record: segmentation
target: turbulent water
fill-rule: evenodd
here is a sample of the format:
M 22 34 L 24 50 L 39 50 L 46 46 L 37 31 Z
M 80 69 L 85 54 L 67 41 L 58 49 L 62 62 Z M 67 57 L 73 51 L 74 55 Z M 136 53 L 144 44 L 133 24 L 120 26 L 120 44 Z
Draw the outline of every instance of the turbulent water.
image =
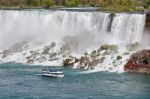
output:
M 131 14 L 119 13 L 114 15 L 114 14 L 98 12 L 87 12 L 67 11 L 63 11 L 55 10 L 57 11 L 41 10 L 19 11 L 13 11 L 1 10 L 0 13 L 0 24 L 2 24 L 0 28 L 0 48 L 3 49 L 10 47 L 16 43 L 21 42 L 30 41 L 28 42 L 35 41 L 43 42 L 50 41 L 60 41 L 64 38 L 62 37 L 71 36 L 75 36 L 79 42 L 80 46 L 79 45 L 79 49 L 82 49 L 82 47 L 87 48 L 93 45 L 100 44 L 100 42 L 103 43 L 124 43 L 139 42 L 142 36 L 144 26 L 145 22 L 145 14 Z
M 62 69 L 65 73 L 65 77 L 63 78 L 45 78 L 40 76 L 41 72 L 41 67 L 39 66 L 30 66 L 19 64 L 5 63 L 7 64 L 0 64 L 0 98 L 3 99 L 149 99 L 150 97 L 150 77 L 149 75 L 127 74 L 105 73 L 105 72 L 89 74 L 80 74 L 80 71 L 77 71 L 69 69 Z

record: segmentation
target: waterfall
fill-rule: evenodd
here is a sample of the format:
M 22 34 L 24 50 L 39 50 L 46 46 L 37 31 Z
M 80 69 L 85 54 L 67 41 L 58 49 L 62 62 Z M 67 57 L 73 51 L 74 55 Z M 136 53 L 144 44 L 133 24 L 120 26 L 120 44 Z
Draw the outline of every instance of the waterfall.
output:
M 73 36 L 77 37 L 77 39 L 82 47 L 86 47 L 93 44 L 103 42 L 103 43 L 108 42 L 120 43 L 121 42 L 137 42 L 141 39 L 145 22 L 145 14 L 127 14 L 119 13 L 114 16 L 113 20 L 111 20 L 110 13 L 96 12 L 85 12 L 67 11 L 63 11 L 55 10 L 57 11 L 41 10 L 20 11 L 14 10 L 9 11 L 7 10 L 1 10 L 0 13 L 0 25 L 1 23 L 0 32 L 0 49 L 4 49 L 9 47 L 15 44 L 16 43 L 24 41 L 33 41 L 35 40 L 44 42 L 49 41 L 55 41 L 60 40 L 65 37 L 68 36 Z M 109 32 L 108 30 L 109 26 L 111 28 Z
M 143 31 L 145 23 L 145 16 L 146 18 L 145 14 L 116 14 L 116 16 L 113 21 L 111 29 L 111 31 L 114 37 L 115 35 L 116 37 L 116 38 L 129 43 L 139 42 L 142 36 Z

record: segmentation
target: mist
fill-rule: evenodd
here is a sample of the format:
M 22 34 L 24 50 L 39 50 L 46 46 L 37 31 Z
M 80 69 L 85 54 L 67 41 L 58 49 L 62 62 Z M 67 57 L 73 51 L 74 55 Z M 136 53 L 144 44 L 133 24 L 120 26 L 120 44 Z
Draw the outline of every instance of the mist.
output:
M 69 42 L 71 46 L 72 51 L 84 51 L 90 48 L 99 47 L 101 43 L 102 44 L 109 43 L 117 44 L 121 44 L 132 43 L 140 41 L 143 34 L 143 32 L 145 21 L 145 15 L 143 14 L 116 14 L 113 19 L 110 31 L 108 31 L 108 27 L 110 26 L 112 17 L 111 19 L 110 13 L 94 12 L 82 12 L 60 11 L 37 10 L 23 11 L 13 11 L 1 10 L 0 13 L 0 25 L 1 23 L 0 32 L 0 49 L 7 49 L 18 43 L 23 42 L 29 43 L 34 42 L 39 42 L 43 43 L 48 42 L 54 42 L 52 41 L 58 42 L 64 45 Z M 74 47 L 72 42 L 76 42 L 76 43 Z M 148 36 L 144 36 L 142 37 L 146 37 Z M 149 41 L 144 41 L 147 42 Z

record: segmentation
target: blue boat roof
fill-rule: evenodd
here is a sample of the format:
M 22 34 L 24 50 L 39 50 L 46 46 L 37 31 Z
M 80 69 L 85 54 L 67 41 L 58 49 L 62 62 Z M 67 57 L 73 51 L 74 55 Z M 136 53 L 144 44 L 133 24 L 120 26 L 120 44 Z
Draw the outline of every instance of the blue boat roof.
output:
M 55 66 L 46 66 L 46 68 L 45 66 L 43 70 L 47 70 L 52 72 L 61 71 L 63 70 L 59 67 Z

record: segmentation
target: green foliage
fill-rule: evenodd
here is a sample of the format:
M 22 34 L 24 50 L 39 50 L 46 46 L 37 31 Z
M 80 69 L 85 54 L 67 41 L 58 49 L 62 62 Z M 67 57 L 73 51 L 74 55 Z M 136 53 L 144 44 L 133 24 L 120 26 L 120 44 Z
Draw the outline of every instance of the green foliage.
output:
M 86 6 L 90 6 L 95 7 L 95 6 L 100 8 L 100 10 L 104 10 L 116 12 L 129 11 L 144 11 L 145 9 L 145 8 L 150 10 L 150 0 L 0 0 L 0 5 L 3 6 L 10 7 L 8 6 L 14 7 L 19 6 L 23 8 L 34 7 L 43 7 L 60 6 L 67 6 L 71 7 Z
M 115 11 L 115 12 L 130 11 L 134 11 L 136 9 L 137 5 L 138 4 L 136 0 L 100 0 L 100 5 L 102 6 L 103 10 Z
M 145 0 L 145 6 L 144 4 L 145 8 L 147 8 L 149 11 L 150 9 L 150 0 Z
M 79 5 L 79 0 L 68 0 L 66 3 L 67 6 L 74 7 Z
M 34 6 L 32 5 L 36 6 L 37 4 L 37 0 L 26 0 L 27 5 L 32 6 L 30 5 Z
M 53 4 L 54 4 L 52 0 L 44 0 L 45 7 L 48 8 L 51 6 L 53 6 Z

